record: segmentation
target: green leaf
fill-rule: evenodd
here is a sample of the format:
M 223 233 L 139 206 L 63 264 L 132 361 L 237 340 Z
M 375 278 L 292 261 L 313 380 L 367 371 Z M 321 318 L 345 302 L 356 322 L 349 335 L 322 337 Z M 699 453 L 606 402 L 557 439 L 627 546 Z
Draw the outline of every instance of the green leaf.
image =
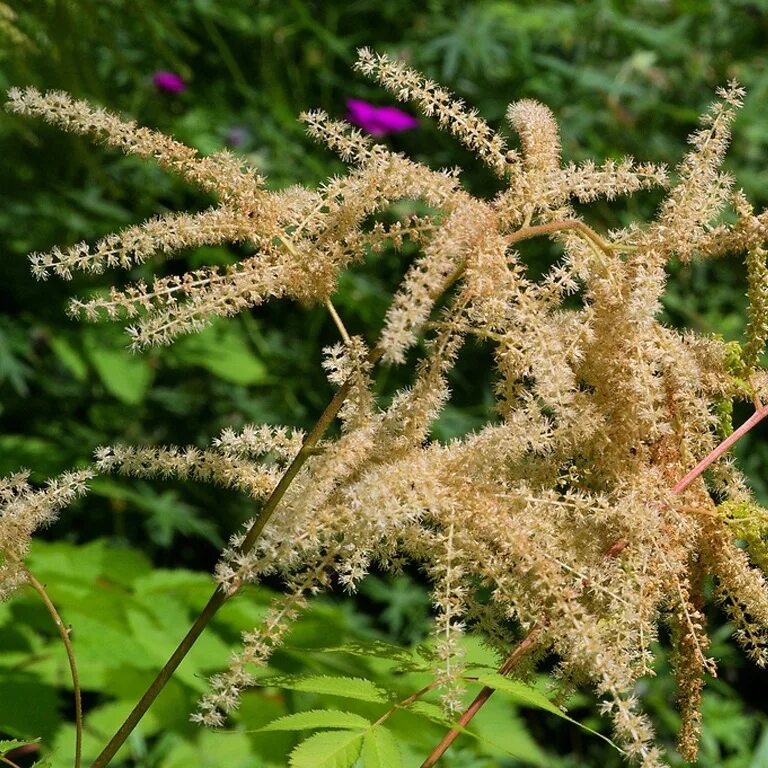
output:
M 620 752 L 623 751 L 607 737 L 575 720 L 567 715 L 538 690 L 518 680 L 511 679 L 497 673 L 489 673 L 478 676 L 477 681 L 481 684 L 510 695 L 514 701 L 522 705 L 537 708 L 551 713 L 577 726 L 583 730 L 602 739 Z
M 151 765 L 161 768 L 232 768 L 260 768 L 267 765 L 272 766 L 278 764 L 271 761 L 267 762 L 256 759 L 249 743 L 247 735 L 239 731 L 200 729 L 195 737 L 178 730 L 168 732 L 167 747 L 162 750 L 154 748 L 152 754 L 162 755 L 159 763 L 152 761 Z
M 290 768 L 351 768 L 360 755 L 363 741 L 363 734 L 357 731 L 347 731 L 329 732 L 325 731 L 311 736 L 299 744 L 290 755 Z
M 423 717 L 447 729 L 456 729 L 467 736 L 475 739 L 493 752 L 511 756 L 531 764 L 541 766 L 548 766 L 547 757 L 524 728 L 520 722 L 509 716 L 501 717 L 493 701 L 487 703 L 470 728 L 463 727 L 446 716 L 441 707 L 433 703 L 420 700 L 408 706 L 407 711 Z M 489 723 L 489 714 L 493 714 Z M 495 707 L 497 711 L 493 713 Z
M 240 385 L 250 385 L 263 383 L 268 380 L 267 370 L 264 364 L 251 348 L 243 332 L 242 327 L 231 322 L 217 322 L 197 334 L 180 339 L 175 345 L 174 354 L 176 360 L 182 363 L 201 366 L 219 378 Z
M 319 694 L 336 696 L 369 702 L 382 703 L 388 701 L 385 693 L 372 682 L 365 679 L 351 677 L 311 675 L 312 676 L 269 676 L 261 679 L 255 684 L 266 687 L 274 687 Z
M 51 338 L 49 343 L 52 350 L 59 360 L 69 371 L 77 381 L 81 382 L 85 380 L 87 376 L 87 365 L 82 356 L 64 337 L 55 336 Z
M 354 728 L 368 728 L 370 724 L 369 720 L 357 714 L 329 709 L 324 710 L 311 710 L 288 715 L 278 718 L 257 730 L 262 731 L 291 731 L 308 729 L 331 728 L 349 729 Z
M 142 402 L 151 382 L 152 372 L 146 359 L 133 355 L 126 349 L 114 344 L 106 344 L 94 334 L 84 336 L 86 353 L 105 389 L 112 395 L 126 404 L 135 405 Z
M 524 705 L 545 710 L 562 717 L 568 717 L 538 690 L 518 680 L 512 679 L 496 673 L 488 673 L 478 676 L 478 682 L 485 686 L 507 693 L 518 703 Z
M 199 510 L 182 500 L 175 490 L 158 490 L 148 483 L 139 481 L 130 487 L 107 480 L 98 480 L 90 485 L 93 493 L 128 502 L 130 511 L 135 509 L 147 514 L 146 526 L 152 541 L 163 547 L 170 546 L 176 534 L 199 535 L 218 547 L 224 545 L 213 522 L 202 517 Z
M 412 651 L 406 648 L 382 641 L 373 639 L 374 640 L 351 641 L 338 646 L 333 646 L 318 648 L 314 648 L 310 650 L 325 653 L 344 653 L 356 656 L 388 659 L 401 662 L 412 662 L 414 657 Z
M 478 715 L 472 722 L 470 729 L 482 744 L 484 752 L 491 755 L 503 755 L 512 756 L 528 765 L 550 768 L 553 764 L 552 756 L 547 754 L 531 735 L 519 710 L 500 694 L 487 701 Z
M 28 559 L 28 563 L 37 577 L 55 584 L 58 578 L 65 575 L 69 581 L 82 583 L 90 589 L 93 582 L 105 573 L 105 564 L 108 548 L 105 540 L 95 540 L 83 545 L 77 545 L 67 542 L 47 542 L 41 539 L 35 539 L 32 543 Z
M 33 740 L 21 740 L 11 739 L 9 740 L 0 740 L 0 755 L 3 755 L 11 751 L 37 741 L 37 739 Z
M 137 595 L 146 595 L 152 600 L 154 595 L 179 595 L 189 602 L 191 600 L 196 607 L 198 603 L 204 604 L 212 589 L 215 585 L 213 578 L 207 573 L 178 568 L 174 570 L 156 568 L 135 580 L 133 587 Z
M 393 734 L 386 728 L 381 725 L 372 729 L 365 734 L 362 753 L 363 763 L 363 768 L 401 768 L 402 760 L 399 748 Z
M 156 610 L 150 605 L 145 605 L 142 611 L 128 609 L 128 625 L 133 636 L 143 649 L 143 658 L 155 666 L 161 665 L 173 651 L 178 641 L 177 628 L 187 620 L 188 613 L 178 601 L 158 596 Z M 192 689 L 201 692 L 205 690 L 205 673 L 225 664 L 231 650 L 215 633 L 205 633 L 190 652 L 182 668 L 174 676 Z
M 408 711 L 421 716 L 445 728 L 452 728 L 454 724 L 444 713 L 441 707 L 433 703 L 421 700 L 417 700 L 406 707 Z
M 47 740 L 51 738 L 58 726 L 60 719 L 58 710 L 60 701 L 57 689 L 47 685 L 34 675 L 21 670 L 3 670 L 0 701 L 0 730 L 18 737 L 39 736 Z
M 748 768 L 761 768 L 768 765 L 768 726 L 764 726 L 750 763 Z
M 136 580 L 153 571 L 152 565 L 147 555 L 140 551 L 129 547 L 113 545 L 107 545 L 105 549 L 105 563 L 108 571 L 102 575 L 107 581 L 127 587 L 132 587 Z

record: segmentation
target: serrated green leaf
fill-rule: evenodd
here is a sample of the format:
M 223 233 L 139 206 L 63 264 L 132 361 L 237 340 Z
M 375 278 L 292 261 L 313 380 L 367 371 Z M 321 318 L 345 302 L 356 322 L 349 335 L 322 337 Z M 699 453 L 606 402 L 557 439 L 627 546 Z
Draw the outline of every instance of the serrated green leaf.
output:
M 363 641 L 351 641 L 338 646 L 333 646 L 318 648 L 310 650 L 326 653 L 346 653 L 350 655 L 365 657 L 381 658 L 409 662 L 413 660 L 413 654 L 409 649 L 379 640 L 367 640 Z
M 104 566 L 106 543 L 102 540 L 96 540 L 83 545 L 75 545 L 68 542 L 46 542 L 36 538 L 32 543 L 28 559 L 30 566 L 41 580 L 54 583 L 59 576 L 66 575 L 72 583 L 81 582 L 89 587 L 104 573 Z
M 434 668 L 434 664 L 422 661 L 419 655 L 413 650 L 382 641 L 376 640 L 363 640 L 359 641 L 350 641 L 338 646 L 311 648 L 297 648 L 298 652 L 342 653 L 354 656 L 386 662 L 391 661 L 396 663 L 392 669 L 400 672 L 431 672 Z
M 421 716 L 437 724 L 447 728 L 454 727 L 450 718 L 446 717 L 441 707 L 435 704 L 421 700 L 409 704 L 407 708 L 408 711 Z
M 0 740 L 0 756 L 10 751 L 27 745 L 35 742 L 38 740 L 31 740 L 33 741 L 25 740 L 10 739 L 6 740 Z
M 365 734 L 362 752 L 363 768 L 402 768 L 402 759 L 398 745 L 391 731 L 381 725 L 372 729 Z
M 330 728 L 350 729 L 357 728 L 365 729 L 371 725 L 369 720 L 357 714 L 329 709 L 324 710 L 311 710 L 287 715 L 279 718 L 258 729 L 260 731 L 289 731 L 309 729 Z
M 319 694 L 336 696 L 375 703 L 383 703 L 387 701 L 385 692 L 367 679 L 340 676 L 329 676 L 314 675 L 310 676 L 274 676 L 266 677 L 258 681 L 258 685 L 266 687 L 274 687 Z
M 518 703 L 528 706 L 545 710 L 564 718 L 564 713 L 538 690 L 518 680 L 506 677 L 497 673 L 489 673 L 478 676 L 478 682 L 485 686 L 507 693 Z
M 479 675 L 477 681 L 483 685 L 505 693 L 511 696 L 513 700 L 522 705 L 537 708 L 551 713 L 577 726 L 583 730 L 602 739 L 620 752 L 623 752 L 615 743 L 605 736 L 570 717 L 548 699 L 538 690 L 518 680 L 511 679 L 497 673 Z
M 351 768 L 359 757 L 363 742 L 363 734 L 358 731 L 338 731 L 332 732 L 326 731 L 310 736 L 298 745 L 290 755 L 290 768 Z

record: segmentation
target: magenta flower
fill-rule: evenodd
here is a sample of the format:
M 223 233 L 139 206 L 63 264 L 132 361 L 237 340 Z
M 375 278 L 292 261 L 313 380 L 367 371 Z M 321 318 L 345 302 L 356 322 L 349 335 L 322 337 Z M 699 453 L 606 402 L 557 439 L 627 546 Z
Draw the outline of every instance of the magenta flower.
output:
M 345 119 L 373 136 L 382 136 L 386 134 L 408 130 L 418 126 L 418 119 L 394 107 L 378 107 L 362 100 L 350 99 L 345 100 L 348 111 Z
M 172 93 L 180 93 L 186 90 L 187 85 L 181 76 L 173 72 L 160 70 L 154 73 L 152 77 L 153 84 L 157 90 Z

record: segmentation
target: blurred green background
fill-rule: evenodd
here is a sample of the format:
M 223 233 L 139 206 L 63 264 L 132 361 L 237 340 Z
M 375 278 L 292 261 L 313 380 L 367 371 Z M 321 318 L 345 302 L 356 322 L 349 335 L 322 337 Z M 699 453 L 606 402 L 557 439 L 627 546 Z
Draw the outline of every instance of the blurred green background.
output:
M 228 146 L 258 166 L 274 189 L 295 183 L 315 185 L 344 167 L 305 136 L 296 116 L 315 107 L 343 117 L 347 97 L 390 106 L 393 98 L 352 72 L 355 50 L 364 45 L 399 56 L 457 92 L 501 130 L 507 102 L 529 96 L 550 105 L 561 125 L 565 161 L 628 156 L 675 165 L 685 151 L 685 141 L 718 85 L 736 77 L 748 90 L 727 165 L 758 209 L 767 203 L 768 2 L 673 0 L 558 2 L 406 2 L 271 0 L 17 0 L 0 8 L 0 85 L 63 89 L 163 130 L 209 154 Z M 224 427 L 256 422 L 310 426 L 331 394 L 320 367 L 321 348 L 337 339 L 326 313 L 283 303 L 264 307 L 155 352 L 130 356 L 120 327 L 86 326 L 65 317 L 66 299 L 157 271 L 231 262 L 240 256 L 236 248 L 208 248 L 124 274 L 37 283 L 30 276 L 25 254 L 106 234 L 165 211 L 203 208 L 211 201 L 150 164 L 128 159 L 30 120 L 0 114 L 0 241 L 4 277 L 0 282 L 0 475 L 27 466 L 36 480 L 88 461 L 95 446 L 117 442 L 205 444 Z M 252 512 L 246 499 L 205 487 L 99 479 L 90 498 L 65 513 L 32 554 L 71 623 L 86 672 L 89 750 L 97 749 L 139 693 L 209 588 L 207 577 L 222 543 Z M 253 733 L 270 718 L 308 706 L 305 693 L 251 693 L 231 732 L 208 735 L 185 721 L 207 674 L 223 664 L 239 633 L 263 613 L 267 586 L 223 616 L 181 680 L 175 682 L 121 755 L 124 765 L 158 768 L 181 766 L 281 766 L 300 735 Z M 274 665 L 281 672 L 332 671 L 392 682 L 381 660 L 294 650 L 322 645 L 332 631 L 340 641 L 377 638 L 407 646 L 430 634 L 429 596 L 416 571 L 398 579 L 372 574 L 357 597 L 322 599 L 302 621 Z M 60 649 L 44 613 L 26 595 L 0 607 L 0 734 L 40 737 L 55 748 L 54 766 L 70 765 L 71 711 Z M 615 751 L 576 727 L 498 696 L 476 721 L 501 746 L 463 736 L 442 761 L 448 767 L 537 765 L 575 767 L 619 765 Z M 711 618 L 721 673 L 705 695 L 704 735 L 699 766 L 768 767 L 768 732 L 764 692 L 768 677 L 748 666 L 731 641 L 722 616 L 713 609 Z M 740 340 L 744 324 L 744 268 L 732 261 L 670 267 L 671 281 L 664 308 L 668 322 Z M 412 254 L 381 253 L 343 278 L 336 302 L 350 330 L 375 341 L 390 296 Z M 467 348 L 452 380 L 453 400 L 433 432 L 438 440 L 461 434 L 485 422 L 492 412 L 487 349 Z M 465 165 L 464 183 L 476 194 L 492 194 L 494 180 L 430 121 L 423 118 L 418 129 L 383 139 L 392 147 L 434 167 Z M 662 644 L 658 677 L 639 686 L 664 741 L 671 749 L 678 722 Z M 645 192 L 632 199 L 584 207 L 590 223 L 603 230 L 652 214 L 659 195 Z M 739 449 L 740 458 L 762 500 L 767 500 L 768 433 L 762 432 Z M 438 725 L 416 728 L 406 720 L 397 728 L 408 766 L 418 764 L 441 735 Z M 572 716 L 605 731 L 589 694 L 572 701 Z M 156 89 L 151 76 L 160 69 L 178 73 L 188 85 L 176 95 Z M 556 257 L 544 244 L 525 250 L 533 269 Z M 126 646 L 111 656 L 93 638 L 114 635 Z M 403 382 L 402 372 L 389 371 L 380 384 L 385 395 Z M 338 700 L 318 698 L 311 706 L 339 706 Z

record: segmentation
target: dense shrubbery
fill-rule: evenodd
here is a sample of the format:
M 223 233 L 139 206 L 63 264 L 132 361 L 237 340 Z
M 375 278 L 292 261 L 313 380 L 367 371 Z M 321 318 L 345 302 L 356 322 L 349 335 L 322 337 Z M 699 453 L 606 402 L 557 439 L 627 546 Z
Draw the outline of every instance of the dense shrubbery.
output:
M 348 95 L 385 103 L 382 93 L 348 74 L 358 44 L 392 50 L 451 86 L 499 125 L 508 100 L 537 97 L 552 107 L 563 128 L 564 155 L 570 159 L 631 155 L 654 161 L 682 158 L 685 137 L 716 86 L 736 76 L 750 91 L 728 162 L 753 201 L 764 204 L 762 148 L 768 138 L 761 106 L 768 79 L 759 51 L 766 19 L 758 3 L 673 3 L 651 7 L 646 3 L 429 4 L 424 11 L 396 4 L 274 4 L 185 2 L 147 3 L 146 14 L 126 14 L 107 4 L 49 2 L 43 8 L 21 7 L 2 53 L 4 84 L 58 88 L 125 111 L 210 153 L 234 142 L 277 188 L 300 180 L 309 185 L 341 169 L 307 141 L 295 118 L 305 108 L 320 108 L 341 117 Z M 156 170 L 116 156 L 97 159 L 81 142 L 3 116 L 6 150 L 0 221 L 5 246 L 0 353 L 3 399 L 0 473 L 31 466 L 37 479 L 87 461 L 96 445 L 118 442 L 204 444 L 224 426 L 260 421 L 308 427 L 331 393 L 320 368 L 319 348 L 334 340 L 335 330 L 323 311 L 300 313 L 290 306 L 262 308 L 151 354 L 131 358 L 119 333 L 107 326 L 84 329 L 62 321 L 69 288 L 31 282 L 24 254 L 100 235 L 167 210 L 204 207 L 211 201 Z M 100 480 L 93 485 L 98 498 L 67 514 L 48 535 L 71 544 L 40 545 L 31 561 L 76 632 L 89 626 L 105 637 L 130 625 L 124 659 L 105 658 L 98 647 L 81 647 L 88 690 L 111 690 L 112 697 L 86 700 L 94 750 L 102 743 L 177 639 L 174 618 L 199 608 L 206 578 L 179 568 L 210 569 L 217 546 L 249 513 L 244 501 L 204 489 Z M 284 734 L 198 734 L 183 720 L 205 674 L 217 668 L 258 609 L 258 599 L 249 607 L 236 603 L 194 663 L 172 688 L 129 748 L 133 765 L 169 767 L 205 752 L 211 765 L 248 763 L 249 749 L 263 761 L 287 752 L 298 739 Z M 0 730 L 60 745 L 56 766 L 70 764 L 61 653 L 36 605 L 22 601 L 4 607 L 2 662 L 14 696 L 0 702 Z M 294 648 L 321 645 L 329 624 L 339 627 L 340 644 L 428 631 L 418 587 L 380 589 L 375 581 L 363 588 L 369 619 L 354 618 L 344 603 L 318 608 L 299 624 L 273 666 L 284 673 L 330 672 L 386 680 L 383 648 L 369 648 L 376 663 L 354 655 L 297 654 Z M 673 280 L 665 300 L 669 320 L 740 339 L 746 281 L 731 262 L 672 266 Z M 722 712 L 706 726 L 701 765 L 759 766 L 761 718 L 748 714 L 752 687 L 740 678 L 738 656 L 725 643 L 726 630 L 716 634 L 712 654 L 726 657 L 719 685 L 703 706 Z M 387 297 L 410 257 L 387 250 L 343 282 L 337 303 L 350 329 L 375 334 L 383 320 Z M 432 434 L 449 438 L 484 423 L 492 410 L 490 380 L 477 379 L 490 357 L 480 344 L 463 357 L 450 382 L 455 395 Z M 533 764 L 554 764 L 529 734 L 551 744 L 552 721 L 528 720 L 498 701 L 478 719 L 478 729 L 502 728 L 512 753 Z M 420 130 L 391 137 L 391 145 L 435 166 L 466 164 L 467 156 L 425 120 Z M 310 691 L 276 697 L 253 692 L 240 714 L 249 730 L 282 713 L 344 703 Z M 590 219 L 612 229 L 652 210 L 659 198 L 651 192 L 630 203 L 592 206 Z M 615 758 L 591 740 L 570 748 L 571 731 L 563 737 L 563 765 L 609 764 Z M 648 699 L 675 733 L 672 684 L 665 674 L 649 684 Z M 445 765 L 487 765 L 504 751 L 468 741 Z M 183 267 L 233 263 L 241 251 L 218 246 L 187 254 Z M 176 95 L 156 90 L 150 78 L 159 68 L 179 71 L 189 88 Z M 98 588 L 105 558 L 122 564 L 106 587 L 131 594 L 118 609 Z M 523 249 L 532 275 L 545 271 L 556 253 L 545 244 Z M 479 170 L 464 179 L 474 193 L 494 192 L 494 176 Z M 414 755 L 422 755 L 440 736 L 438 727 L 413 741 Z M 395 371 L 379 384 L 384 399 L 404 382 Z M 88 279 L 75 288 L 98 296 L 108 282 Z M 174 571 L 152 572 L 133 545 Z M 757 469 L 767 453 L 756 440 L 747 459 Z M 402 682 L 404 696 L 418 687 L 415 674 Z M 34 700 L 36 715 L 8 702 Z M 376 708 L 358 703 L 357 714 L 378 716 Z M 740 701 L 727 683 L 736 683 L 747 702 Z M 414 734 L 406 720 L 399 734 Z M 421 618 L 414 630 L 409 610 Z M 168 597 L 158 608 L 157 591 Z

